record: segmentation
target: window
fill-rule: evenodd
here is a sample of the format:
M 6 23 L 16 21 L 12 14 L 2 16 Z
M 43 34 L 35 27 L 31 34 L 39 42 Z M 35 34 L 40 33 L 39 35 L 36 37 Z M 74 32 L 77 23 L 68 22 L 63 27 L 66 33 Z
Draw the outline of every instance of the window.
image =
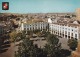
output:
M 71 36 L 73 36 L 73 33 L 71 33 Z
M 29 28 L 26 29 L 29 30 Z
M 33 29 L 34 31 L 34 26 Z
M 30 29 L 31 31 L 31 28 Z
M 67 34 L 67 31 L 65 31 L 65 34 Z
M 68 35 L 70 35 L 70 32 L 68 32 Z
M 77 38 L 77 34 L 75 34 L 75 38 Z
M 23 29 L 26 30 L 26 28 Z

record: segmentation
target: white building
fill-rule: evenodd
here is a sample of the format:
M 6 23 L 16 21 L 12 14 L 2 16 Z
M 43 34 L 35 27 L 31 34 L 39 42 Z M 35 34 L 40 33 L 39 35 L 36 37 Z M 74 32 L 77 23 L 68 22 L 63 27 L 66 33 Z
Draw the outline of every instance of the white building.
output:
M 49 31 L 53 34 L 60 36 L 64 38 L 68 38 L 66 39 L 71 38 L 69 39 L 74 38 L 75 38 L 79 39 L 80 35 L 80 24 L 73 24 L 77 22 L 75 22 L 71 23 L 49 23 Z
M 52 21 L 50 17 L 48 20 L 48 23 L 52 23 Z
M 39 29 L 40 30 L 44 30 L 45 29 L 46 30 L 48 26 L 48 23 L 41 20 L 36 20 L 38 19 L 34 20 L 30 21 L 32 20 L 29 21 L 29 20 L 25 23 L 21 23 L 20 28 L 20 30 L 27 30 L 25 31 L 31 30 L 35 30 Z
M 72 23 L 57 23 L 57 19 L 56 21 L 52 20 L 51 20 L 49 17 L 48 22 L 47 22 L 40 20 L 37 19 L 35 20 L 30 21 L 32 20 L 29 21 L 29 20 L 25 23 L 22 22 L 20 26 L 20 30 L 27 30 L 25 31 L 30 30 L 35 30 L 39 29 L 42 30 L 47 29 L 45 30 L 49 29 L 49 31 L 53 34 L 60 36 L 64 38 L 68 38 L 66 39 L 71 38 L 69 39 L 74 38 L 75 38 L 79 39 L 80 37 L 80 24 L 77 23 L 77 21 L 75 21 Z M 49 27 L 49 28 L 48 29 L 48 27 Z

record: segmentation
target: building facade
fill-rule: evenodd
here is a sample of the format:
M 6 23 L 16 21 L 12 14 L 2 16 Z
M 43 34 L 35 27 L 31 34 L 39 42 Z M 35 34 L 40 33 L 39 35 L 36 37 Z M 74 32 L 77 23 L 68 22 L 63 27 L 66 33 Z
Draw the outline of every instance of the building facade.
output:
M 69 39 L 74 38 L 79 39 L 80 35 L 79 37 L 80 34 L 80 30 L 79 32 L 80 27 L 76 25 L 77 26 L 73 25 L 75 26 L 70 26 L 74 24 L 68 24 L 66 25 L 62 23 L 56 24 L 52 23 L 50 24 L 49 25 L 49 29 L 51 33 L 62 37 L 64 38 L 68 38 L 66 39 L 71 38 Z
M 59 36 L 63 38 L 67 38 L 67 39 L 70 38 L 71 39 L 71 38 L 76 38 L 76 39 L 79 39 L 80 36 L 80 24 L 77 23 L 75 20 L 73 23 L 59 23 L 57 21 L 54 21 L 54 20 L 52 21 L 49 17 L 48 22 L 38 21 L 37 22 L 31 22 L 31 23 L 29 23 L 27 22 L 27 23 L 21 23 L 20 30 L 25 30 L 28 31 L 28 30 L 37 30 L 38 28 L 39 30 L 44 30 L 45 29 L 45 30 L 49 30 L 51 33 Z M 54 21 L 54 22 L 53 21 Z
M 37 29 L 41 30 L 45 30 L 43 29 L 47 30 L 48 24 L 49 23 L 43 22 L 35 22 L 37 23 L 26 24 L 28 23 L 23 23 L 21 24 L 21 28 L 19 29 L 23 30 L 27 30 L 26 31 L 30 30 L 34 31 L 32 30 L 39 30 Z
M 21 22 L 19 26 L 20 26 L 20 30 L 27 30 L 25 31 L 33 30 L 31 31 L 36 30 L 47 30 L 48 26 L 48 23 L 43 21 L 44 20 L 33 19 L 31 20 L 27 20 L 26 22 L 26 20 L 22 22 Z

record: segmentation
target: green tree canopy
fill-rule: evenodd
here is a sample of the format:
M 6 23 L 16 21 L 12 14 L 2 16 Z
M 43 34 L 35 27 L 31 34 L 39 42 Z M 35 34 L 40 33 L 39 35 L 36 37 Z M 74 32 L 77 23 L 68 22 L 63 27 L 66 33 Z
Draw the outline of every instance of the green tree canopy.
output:
M 75 50 L 77 46 L 78 42 L 77 39 L 71 38 L 73 39 L 69 39 L 68 42 L 68 46 L 71 48 L 69 49 Z
M 61 43 L 59 43 L 59 39 L 54 35 L 53 34 L 49 34 L 47 38 L 46 39 L 48 43 L 46 44 L 44 49 L 47 53 L 47 56 L 50 57 L 57 57 L 58 54 L 60 54 L 61 47 Z M 57 53 L 57 54 L 56 55 L 56 53 Z

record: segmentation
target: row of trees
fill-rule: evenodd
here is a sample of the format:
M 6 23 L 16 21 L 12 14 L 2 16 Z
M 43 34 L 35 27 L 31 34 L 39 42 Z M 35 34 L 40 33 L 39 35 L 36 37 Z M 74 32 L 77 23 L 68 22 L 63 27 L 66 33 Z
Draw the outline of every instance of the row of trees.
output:
M 47 53 L 47 57 L 56 57 L 61 56 L 62 57 L 60 50 L 61 52 L 61 43 L 59 43 L 59 40 L 55 35 L 51 34 L 47 36 L 46 41 L 47 39 L 47 44 L 45 46 L 44 51 L 48 52 Z
M 70 53 L 68 50 L 66 50 L 62 49 L 61 44 L 60 42 L 59 44 L 59 38 L 56 37 L 58 36 L 48 33 L 50 32 L 44 31 L 40 32 L 45 35 L 46 36 L 44 36 L 47 42 L 45 46 L 43 47 L 45 48 L 38 48 L 38 46 L 33 44 L 33 43 L 30 39 L 30 37 L 29 37 L 32 33 L 32 31 L 28 31 L 28 33 L 26 34 L 26 32 L 25 31 L 18 33 L 15 32 L 17 31 L 12 31 L 14 32 L 10 33 L 10 37 L 12 42 L 16 43 L 16 41 L 21 40 L 22 41 L 18 46 L 18 51 L 15 52 L 15 57 L 59 57 L 57 56 L 61 57 L 65 57 L 71 54 Z M 75 50 L 77 46 L 77 39 L 72 39 L 74 38 L 68 40 L 68 46 L 71 48 L 69 49 Z M 36 33 L 36 34 L 41 31 L 38 30 L 33 32 Z M 27 35 L 28 35 L 29 36 L 25 36 Z
M 45 54 L 43 54 L 43 50 L 40 48 L 38 48 L 38 46 L 33 44 L 33 43 L 30 39 L 29 37 L 26 37 L 26 33 L 24 32 L 22 32 L 21 39 L 22 37 L 22 42 L 20 43 L 18 47 L 18 51 L 15 52 L 15 57 L 45 57 Z
M 15 31 L 11 33 L 10 36 L 12 38 L 14 43 L 18 40 L 20 39 L 22 42 L 20 42 L 20 44 L 18 46 L 18 51 L 15 52 L 15 57 L 65 57 L 71 54 L 69 53 L 71 52 L 67 51 L 68 53 L 67 55 L 66 50 L 62 49 L 61 47 L 61 43 L 59 43 L 59 40 L 56 35 L 50 34 L 49 32 L 43 31 L 42 32 L 45 36 L 47 42 L 45 46 L 43 47 L 45 48 L 38 48 L 38 46 L 33 44 L 32 40 L 31 42 L 29 35 L 31 34 L 27 34 L 28 36 L 27 35 L 26 37 L 26 32 L 24 31 L 20 33 L 16 33 Z M 29 31 L 29 33 L 30 33 L 30 32 Z M 14 35 L 15 35 L 15 36 L 14 37 Z
M 42 37 L 40 36 L 45 37 L 49 34 L 51 33 L 45 30 L 41 31 L 42 30 L 38 30 L 30 31 L 32 30 L 28 31 L 27 30 L 27 35 L 32 36 L 34 34 L 35 34 L 39 37 Z

